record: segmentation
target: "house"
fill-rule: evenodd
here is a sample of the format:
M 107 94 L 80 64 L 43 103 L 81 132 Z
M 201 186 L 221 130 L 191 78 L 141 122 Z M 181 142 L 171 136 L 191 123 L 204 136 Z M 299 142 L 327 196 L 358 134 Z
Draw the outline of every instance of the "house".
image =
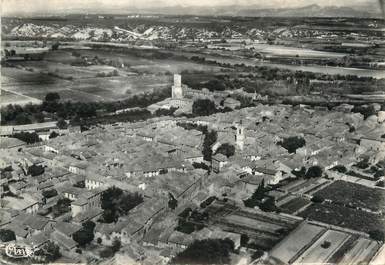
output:
M 108 186 L 104 177 L 96 175 L 90 175 L 85 178 L 85 185 L 86 189 L 90 190 L 102 188 Z
M 70 237 L 56 231 L 53 232 L 49 234 L 51 240 L 56 243 L 59 247 L 63 248 L 68 251 L 70 251 L 75 250 L 78 245 L 79 244 Z
M 383 152 L 385 151 L 385 138 L 366 137 L 361 137 L 360 142 L 360 146 L 365 148 L 367 150 L 372 150 L 376 151 Z
M 23 212 L 32 214 L 37 212 L 39 208 L 39 202 L 34 198 L 28 194 L 22 193 L 21 195 L 20 193 L 20 198 L 12 197 L 6 196 L 8 197 L 4 197 L 4 201 L 6 202 L 6 208 L 23 211 Z
M 82 227 L 79 225 L 78 225 L 71 223 L 61 221 L 57 221 L 55 225 L 54 224 L 54 229 L 55 231 L 64 235 L 68 237 L 72 237 L 74 233 L 75 233 L 81 229 Z
M 125 228 L 131 225 L 132 220 L 126 219 L 121 219 L 121 218 L 115 223 L 111 224 L 101 223 L 97 223 L 96 227 L 95 228 L 95 238 L 101 238 L 102 240 L 102 244 L 107 245 L 113 244 L 112 243 L 115 238 L 116 238 L 120 240 L 123 244 L 129 244 L 131 241 L 131 233 L 127 233 L 129 232 L 123 228 Z
M 19 182 L 15 182 L 8 185 L 9 189 L 12 193 L 16 195 L 20 194 L 25 190 L 28 185 L 28 184 L 23 181 L 17 181 Z
M 12 224 L 16 225 L 20 227 L 24 227 L 28 229 L 29 230 L 31 234 L 35 234 L 39 232 L 49 231 L 53 228 L 53 223 L 49 218 L 43 217 L 39 215 L 26 213 L 21 213 L 15 217 L 12 221 Z
M 30 237 L 22 241 L 24 243 L 27 245 L 37 249 L 48 243 L 49 239 L 49 233 L 47 232 L 40 232 L 40 233 L 33 235 Z
M 149 142 L 153 142 L 155 138 L 155 135 L 152 135 L 144 133 L 137 133 L 136 136 L 144 140 L 145 141 Z
M 71 209 L 72 215 L 73 217 L 78 215 L 78 214 L 92 209 L 96 209 L 100 208 L 101 204 L 101 195 L 102 191 L 98 190 L 94 190 L 91 192 L 84 192 L 81 194 L 79 194 L 77 199 L 71 203 Z
M 260 184 L 263 182 L 268 185 L 268 182 L 271 182 L 272 177 L 268 175 L 258 176 L 250 174 L 246 174 L 238 181 L 235 184 L 233 188 L 238 194 L 241 190 L 243 195 L 244 194 L 248 196 L 245 197 L 249 197 L 249 194 L 253 194 Z
M 179 249 L 182 250 L 187 248 L 194 240 L 193 236 L 190 234 L 185 234 L 181 232 L 177 231 L 173 231 L 171 235 L 167 238 L 167 245 L 173 248 Z
M 264 176 L 268 179 L 267 180 L 265 183 L 265 184 L 272 185 L 278 184 L 280 181 L 284 179 L 281 171 L 280 171 L 273 169 L 262 167 L 256 167 L 254 168 L 253 169 L 253 174 L 259 176 Z
M 55 224 L 54 228 L 54 232 L 50 233 L 50 239 L 60 246 L 62 248 L 68 251 L 72 251 L 73 250 L 77 247 L 78 243 L 73 240 L 72 237 L 74 234 L 82 228 L 80 225 L 78 225 L 71 223 L 59 221 Z
M 72 221 L 76 224 L 81 224 L 88 221 L 95 221 L 102 215 L 103 211 L 102 209 L 98 208 L 92 208 L 83 212 L 78 213 L 77 215 L 73 217 Z M 71 206 L 72 208 L 72 205 Z
M 51 152 L 57 154 L 59 153 L 59 150 L 55 147 L 47 145 L 44 145 L 44 152 Z
M 228 162 L 228 160 L 226 156 L 222 154 L 217 154 L 212 157 L 212 168 L 213 172 L 217 173 L 220 172 L 224 165 L 226 165 Z
M 67 198 L 74 201 L 74 200 L 78 199 L 80 195 L 84 192 L 84 189 L 71 186 L 69 186 L 62 189 L 60 189 L 61 194 L 62 194 Z
M 72 164 L 70 165 L 68 170 L 72 173 L 77 174 L 86 174 L 86 171 L 89 165 L 88 162 L 78 162 L 80 163 Z
M 50 138 L 49 139 L 50 133 L 49 131 L 45 131 L 43 132 L 39 132 L 37 133 L 40 140 L 44 141 L 48 141 Z
M 192 164 L 195 163 L 200 163 L 204 162 L 204 158 L 202 153 L 199 151 L 194 149 L 192 150 L 187 152 L 183 155 L 184 159 L 184 161 L 186 161 Z
M 241 106 L 241 102 L 233 98 L 229 97 L 228 97 L 224 100 L 223 105 L 223 106 L 231 109 L 235 109 L 240 107 Z
M 8 229 L 14 232 L 16 237 L 16 239 L 17 241 L 25 239 L 29 234 L 28 227 L 25 227 L 27 226 L 21 224 L 17 224 L 14 222 L 10 223 L 1 228 L 3 229 Z

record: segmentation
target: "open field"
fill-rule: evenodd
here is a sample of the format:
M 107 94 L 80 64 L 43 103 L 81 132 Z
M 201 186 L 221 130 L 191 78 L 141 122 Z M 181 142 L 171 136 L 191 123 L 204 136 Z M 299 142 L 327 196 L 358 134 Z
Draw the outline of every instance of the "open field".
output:
M 258 44 L 249 45 L 256 51 L 266 55 L 267 57 L 272 56 L 288 56 L 306 58 L 340 58 L 347 55 L 347 54 L 342 53 L 330 52 L 318 51 L 310 49 L 290 47 L 279 45 Z
M 133 55 L 131 50 L 130 53 L 124 53 L 117 51 L 109 51 L 97 49 L 91 49 L 89 50 L 79 50 L 75 51 L 84 56 L 86 56 L 90 58 L 94 58 L 96 56 L 101 59 L 106 59 L 114 61 L 124 65 L 137 72 L 142 73 L 164 73 L 168 72 L 172 73 L 176 73 L 188 70 L 189 71 L 219 72 L 222 68 L 221 67 L 202 64 L 197 63 L 186 60 L 178 60 L 165 58 L 159 59 L 155 57 L 151 58 L 146 58 Z
M 96 101 L 111 101 L 122 100 L 136 94 L 171 87 L 172 81 L 172 73 L 187 71 L 220 72 L 221 67 L 204 65 L 185 60 L 161 59 L 152 59 L 140 58 L 131 54 L 99 50 L 80 50 L 61 50 L 49 52 L 43 61 L 20 61 L 11 63 L 14 67 L 2 67 L 2 87 L 10 92 L 40 100 L 44 99 L 45 95 L 50 92 L 58 92 L 62 100 L 87 102 Z M 91 59 L 98 56 L 98 60 L 109 62 L 115 65 L 124 65 L 123 69 L 104 64 L 85 66 L 70 65 L 80 59 L 78 54 L 75 58 L 73 52 Z M 8 95 L 2 99 L 2 104 L 17 103 Z M 100 73 L 108 74 L 115 70 L 118 72 L 118 76 L 96 77 Z
M 28 61 L 17 64 L 22 66 L 33 70 L 34 72 L 51 73 L 58 75 L 63 78 L 79 79 L 88 78 L 92 78 L 96 76 L 96 74 L 103 72 L 111 72 L 116 68 L 108 66 L 91 66 L 85 67 L 75 66 L 58 62 L 46 61 Z
M 1 98 L 0 103 L 0 107 L 3 106 L 5 106 L 11 103 L 13 104 L 17 104 L 22 106 L 28 104 L 28 103 L 37 104 L 41 103 L 41 101 L 35 98 L 29 97 L 24 95 L 18 94 L 2 89 L 1 92 L 0 96 Z
M 385 221 L 384 217 L 371 213 L 350 208 L 338 205 L 332 204 L 313 204 L 297 215 L 305 218 L 322 222 L 333 225 L 344 227 L 351 229 L 368 233 L 370 231 L 385 228 Z
M 366 208 L 374 211 L 383 210 L 385 209 L 384 203 L 385 197 L 385 191 L 378 189 L 374 189 L 361 185 L 349 182 L 338 180 L 331 184 L 325 188 L 315 193 L 315 195 L 320 196 L 326 199 L 333 200 L 331 201 L 344 204 L 348 204 L 354 207 Z
M 250 58 L 241 58 L 226 56 L 221 56 L 208 51 L 204 53 L 198 52 L 185 52 L 181 53 L 179 52 L 176 54 L 182 54 L 185 56 L 190 58 L 194 56 L 198 56 L 203 57 L 207 60 L 218 61 L 216 62 L 223 63 L 233 65 L 238 64 L 242 64 L 253 67 L 256 66 L 264 66 L 272 68 L 277 68 L 289 70 L 294 71 L 304 71 L 318 73 L 322 74 L 337 75 L 355 75 L 361 77 L 371 77 L 379 79 L 385 78 L 385 70 L 371 69 L 354 68 L 348 67 L 324 66 L 312 65 L 295 65 L 276 63 L 272 63 L 268 61 L 262 61 L 258 59 Z
M 41 72 L 31 72 L 21 69 L 5 67 L 2 68 L 2 87 L 10 93 L 14 93 L 19 95 L 19 101 L 23 101 L 22 96 L 26 96 L 40 100 L 43 100 L 46 94 L 50 92 L 57 92 L 63 101 L 69 100 L 74 101 L 88 102 L 93 101 L 112 101 L 125 99 L 135 94 L 146 92 L 171 86 L 172 82 L 172 76 L 168 75 L 153 75 L 104 77 L 95 77 L 95 73 L 100 71 L 102 66 L 92 66 L 90 70 L 78 72 L 83 77 L 72 80 L 65 80 L 40 73 Z M 16 103 L 15 98 L 8 95 L 2 98 L 2 104 Z M 63 65 L 68 68 L 73 66 Z M 95 72 L 90 73 L 91 70 Z M 39 101 L 34 100 L 35 103 Z

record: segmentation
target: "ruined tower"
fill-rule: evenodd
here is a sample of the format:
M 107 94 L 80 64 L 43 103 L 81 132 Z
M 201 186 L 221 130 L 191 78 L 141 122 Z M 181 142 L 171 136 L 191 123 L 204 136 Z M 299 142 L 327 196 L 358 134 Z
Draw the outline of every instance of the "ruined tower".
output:
M 174 74 L 174 85 L 172 87 L 172 98 L 183 98 L 183 92 L 181 80 L 181 75 L 179 74 Z

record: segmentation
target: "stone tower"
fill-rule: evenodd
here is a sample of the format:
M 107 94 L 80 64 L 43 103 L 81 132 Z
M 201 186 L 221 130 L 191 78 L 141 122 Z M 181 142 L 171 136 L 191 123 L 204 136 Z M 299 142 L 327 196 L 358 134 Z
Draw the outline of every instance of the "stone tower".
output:
M 244 128 L 242 124 L 242 119 L 239 124 L 236 125 L 236 128 L 235 141 L 238 148 L 238 149 L 243 150 L 244 146 L 245 135 Z
M 174 74 L 174 85 L 172 87 L 172 98 L 183 98 L 183 92 L 181 80 L 181 75 L 179 74 Z

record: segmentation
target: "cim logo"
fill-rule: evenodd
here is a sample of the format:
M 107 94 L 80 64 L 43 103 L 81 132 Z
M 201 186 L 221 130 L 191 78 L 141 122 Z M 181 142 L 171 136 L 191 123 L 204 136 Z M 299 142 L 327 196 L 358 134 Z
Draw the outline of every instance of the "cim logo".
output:
M 5 253 L 8 257 L 15 258 L 26 258 L 31 257 L 34 255 L 35 251 L 34 249 L 28 246 L 19 244 L 11 243 L 6 245 L 2 247 L 5 247 Z

